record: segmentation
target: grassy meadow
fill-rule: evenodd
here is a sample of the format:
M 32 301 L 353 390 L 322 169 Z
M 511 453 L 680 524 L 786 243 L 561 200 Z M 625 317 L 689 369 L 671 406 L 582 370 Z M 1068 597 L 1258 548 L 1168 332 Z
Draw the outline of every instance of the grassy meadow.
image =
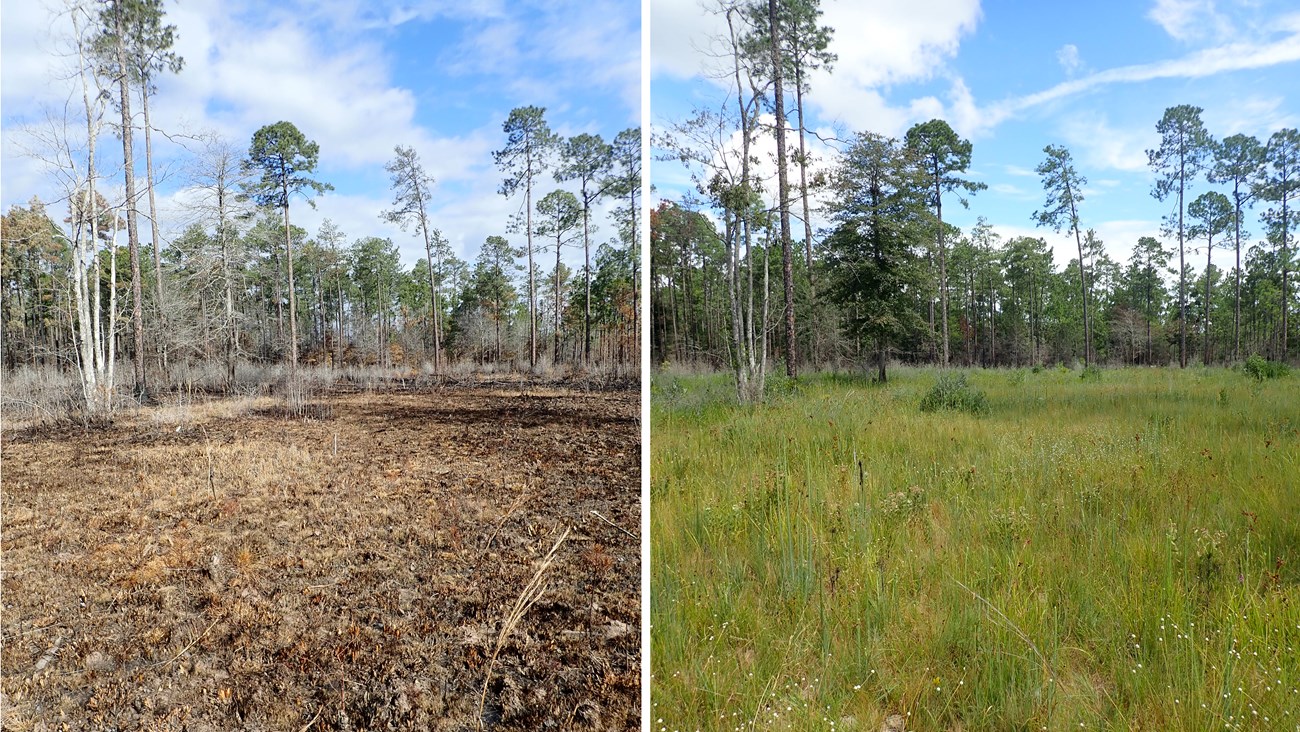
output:
M 887 715 L 902 714 L 908 730 L 1300 730 L 1300 377 L 1260 381 L 1230 369 L 1108 369 L 1092 380 L 1065 369 L 972 371 L 968 382 L 987 397 L 987 412 L 921 411 L 919 404 L 936 381 L 937 370 L 899 369 L 884 386 L 856 377 L 823 375 L 773 384 L 772 396 L 760 406 L 737 406 L 727 375 L 657 377 L 652 390 L 651 526 L 652 728 L 658 732 L 706 730 L 879 730 Z

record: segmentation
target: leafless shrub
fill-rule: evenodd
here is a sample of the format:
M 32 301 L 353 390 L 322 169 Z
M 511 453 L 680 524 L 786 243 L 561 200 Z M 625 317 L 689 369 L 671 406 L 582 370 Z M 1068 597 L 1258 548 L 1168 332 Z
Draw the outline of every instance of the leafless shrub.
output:
M 322 399 L 334 383 L 334 375 L 327 369 L 301 369 L 297 371 L 284 374 L 275 381 L 272 391 L 275 396 L 279 398 L 287 414 L 294 417 L 322 419 L 332 416 L 332 407 Z
M 6 420 L 31 421 L 39 423 L 69 419 L 84 406 L 80 384 L 75 373 L 49 367 L 24 366 L 4 375 L 3 386 L 0 390 L 0 401 Z

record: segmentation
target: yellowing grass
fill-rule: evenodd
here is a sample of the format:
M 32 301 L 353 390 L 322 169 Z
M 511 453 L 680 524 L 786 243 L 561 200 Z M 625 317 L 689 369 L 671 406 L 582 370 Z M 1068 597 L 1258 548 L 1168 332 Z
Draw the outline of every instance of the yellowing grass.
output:
M 904 369 L 885 387 L 842 377 L 816 377 L 761 406 L 740 407 L 731 402 L 725 377 L 662 378 L 654 384 L 652 403 L 652 721 L 654 730 L 878 730 L 886 714 L 902 713 L 915 730 L 1294 730 L 1300 723 L 1300 379 L 1258 383 L 1228 370 L 1107 370 L 1100 382 L 1082 382 L 1076 372 L 974 371 L 970 384 L 987 392 L 990 414 L 922 413 L 917 406 L 938 372 Z

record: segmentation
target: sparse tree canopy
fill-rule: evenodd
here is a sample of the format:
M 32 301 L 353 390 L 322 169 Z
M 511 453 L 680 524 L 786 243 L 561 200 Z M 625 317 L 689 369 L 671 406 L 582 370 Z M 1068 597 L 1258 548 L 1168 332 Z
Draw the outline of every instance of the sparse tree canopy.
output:
M 522 187 L 525 192 L 524 208 L 528 281 L 529 361 L 530 368 L 535 368 L 537 363 L 537 325 L 536 288 L 533 257 L 532 193 L 534 180 L 549 166 L 560 140 L 549 128 L 544 118 L 545 108 L 529 106 L 513 109 L 502 127 L 508 136 L 506 147 L 493 153 L 496 164 L 506 175 L 500 189 L 501 195 L 512 196 Z
M 1189 105 L 1180 105 L 1167 109 L 1156 127 L 1161 136 L 1160 148 L 1147 151 L 1150 166 L 1159 177 L 1154 184 L 1152 194 L 1158 200 L 1164 200 L 1172 195 L 1177 194 L 1176 230 L 1178 239 L 1179 259 L 1180 366 L 1187 367 L 1186 280 L 1184 215 L 1186 190 L 1205 168 L 1214 144 L 1213 140 L 1205 129 L 1201 120 L 1202 108 Z
M 1048 145 L 1043 149 L 1047 157 L 1035 170 L 1042 177 L 1043 187 L 1047 197 L 1045 207 L 1032 215 L 1038 226 L 1049 226 L 1058 232 L 1066 228 L 1073 230 L 1079 255 L 1079 273 L 1082 309 L 1085 366 L 1091 363 L 1092 334 L 1089 307 L 1089 288 L 1084 249 L 1080 234 L 1078 205 L 1083 199 L 1082 188 L 1088 181 L 1075 170 L 1069 150 L 1061 146 Z
M 282 121 L 261 128 L 254 133 L 245 165 L 250 170 L 260 172 L 261 177 L 248 185 L 247 192 L 260 206 L 282 209 L 284 220 L 287 281 L 288 279 L 290 333 L 289 337 L 290 367 L 296 370 L 298 363 L 297 306 L 294 282 L 293 250 L 289 216 L 290 198 L 296 194 L 303 195 L 314 208 L 314 200 L 304 192 L 309 191 L 320 194 L 333 189 L 332 185 L 320 182 L 310 177 L 318 165 L 319 146 L 306 138 L 300 130 L 290 122 Z

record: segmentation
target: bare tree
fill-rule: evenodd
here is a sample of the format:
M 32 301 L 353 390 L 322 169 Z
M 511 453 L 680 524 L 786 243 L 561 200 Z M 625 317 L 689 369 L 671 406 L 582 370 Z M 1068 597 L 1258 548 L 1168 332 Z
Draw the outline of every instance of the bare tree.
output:
M 719 42 L 719 56 L 730 63 L 728 79 L 732 84 L 727 106 L 734 101 L 737 112 L 735 118 L 726 112 L 697 111 L 691 119 L 674 125 L 669 133 L 656 137 L 656 146 L 667 151 L 668 156 L 691 168 L 696 187 L 721 214 L 729 320 L 728 354 L 739 401 L 748 403 L 762 400 L 767 370 L 767 343 L 769 308 L 769 275 L 767 249 L 762 252 L 762 305 L 756 303 L 754 227 L 771 227 L 771 213 L 761 204 L 761 185 L 752 168 L 751 146 L 754 138 L 760 96 L 753 75 L 742 63 L 741 35 L 736 26 L 744 20 L 744 9 L 726 1 L 719 3 L 715 11 L 725 17 L 729 34 Z M 738 151 L 733 141 L 736 126 L 740 131 Z M 710 225 L 700 214 L 692 212 L 703 225 Z M 773 243 L 769 235 L 768 249 Z
M 223 314 L 220 324 L 222 335 L 227 386 L 233 388 L 236 364 L 240 355 L 239 342 L 239 315 L 235 309 L 235 273 L 242 269 L 246 260 L 242 239 L 239 235 L 238 222 L 251 213 L 251 207 L 240 193 L 251 181 L 250 172 L 243 166 L 241 152 L 230 142 L 218 139 L 209 143 L 199 158 L 192 173 L 192 183 L 199 195 L 197 206 L 203 218 L 215 228 L 215 240 L 222 292 Z
M 105 123 L 107 95 L 93 59 L 92 6 L 72 1 L 64 7 L 73 28 L 68 57 L 73 66 L 72 77 L 81 91 L 80 107 L 85 119 L 84 147 L 67 117 L 49 116 L 43 127 L 29 128 L 21 143 L 26 153 L 41 163 L 57 181 L 69 210 L 70 237 L 66 237 L 72 252 L 72 299 L 76 312 L 68 315 L 74 322 L 75 355 L 83 400 L 88 414 L 95 415 L 112 410 L 115 360 L 116 306 L 116 260 L 113 254 L 119 221 L 116 212 L 100 192 L 96 154 L 98 139 Z M 111 272 L 107 332 L 101 319 L 102 303 L 98 247 L 102 239 L 109 250 Z

